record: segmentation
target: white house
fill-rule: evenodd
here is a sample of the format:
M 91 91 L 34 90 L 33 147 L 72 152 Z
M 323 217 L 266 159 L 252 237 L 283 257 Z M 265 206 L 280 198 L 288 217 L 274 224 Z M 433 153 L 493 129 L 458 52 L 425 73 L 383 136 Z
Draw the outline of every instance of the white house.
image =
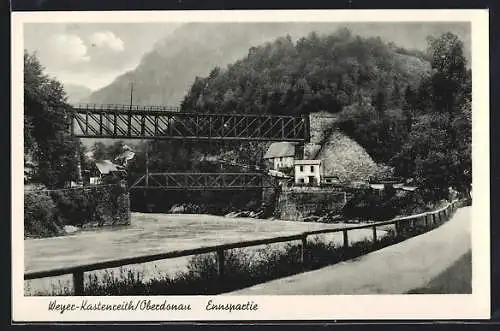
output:
M 292 168 L 294 164 L 295 152 L 295 144 L 290 142 L 277 142 L 271 144 L 271 145 L 265 154 L 263 159 L 270 161 L 272 164 L 272 169 L 276 170 L 280 170 L 282 168 Z
M 321 160 L 295 160 L 294 165 L 295 183 L 297 184 L 320 185 L 321 181 Z

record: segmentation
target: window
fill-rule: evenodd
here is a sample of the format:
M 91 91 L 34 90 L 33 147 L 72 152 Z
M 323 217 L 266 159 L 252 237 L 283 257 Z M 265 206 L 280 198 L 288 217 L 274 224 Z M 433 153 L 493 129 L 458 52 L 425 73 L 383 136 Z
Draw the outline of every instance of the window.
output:
M 314 166 L 310 166 L 310 172 L 314 172 Z
M 305 183 L 305 179 L 304 178 L 300 178 L 299 181 L 301 183 Z
M 283 161 L 283 157 L 280 157 L 279 161 L 280 160 L 281 163 Z
M 304 171 L 303 166 L 300 166 L 300 170 L 298 171 L 303 172 Z

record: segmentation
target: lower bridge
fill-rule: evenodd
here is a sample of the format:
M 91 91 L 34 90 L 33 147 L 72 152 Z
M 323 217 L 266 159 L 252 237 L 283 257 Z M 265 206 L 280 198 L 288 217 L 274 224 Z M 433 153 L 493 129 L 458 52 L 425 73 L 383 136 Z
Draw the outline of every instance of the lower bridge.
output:
M 244 190 L 268 188 L 272 188 L 277 187 L 278 183 L 273 178 L 262 173 L 150 173 L 142 176 L 134 183 L 130 186 L 130 190 L 152 189 L 163 190 Z

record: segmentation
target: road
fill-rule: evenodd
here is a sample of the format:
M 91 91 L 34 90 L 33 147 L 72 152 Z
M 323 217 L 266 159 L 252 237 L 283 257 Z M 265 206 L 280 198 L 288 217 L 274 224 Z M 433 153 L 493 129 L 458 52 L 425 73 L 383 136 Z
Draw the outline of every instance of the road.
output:
M 230 293 L 230 295 L 315 295 L 356 294 L 403 294 L 413 291 L 417 293 L 424 291 L 414 289 L 426 289 L 427 294 L 435 282 L 444 283 L 440 278 L 450 276 L 449 270 L 470 270 L 470 267 L 457 269 L 456 264 L 464 264 L 458 261 L 471 261 L 466 258 L 471 249 L 471 207 L 466 207 L 458 210 L 451 220 L 436 229 L 398 244 L 370 253 L 361 257 L 317 270 L 276 280 Z M 464 279 L 470 279 L 470 275 L 463 275 Z

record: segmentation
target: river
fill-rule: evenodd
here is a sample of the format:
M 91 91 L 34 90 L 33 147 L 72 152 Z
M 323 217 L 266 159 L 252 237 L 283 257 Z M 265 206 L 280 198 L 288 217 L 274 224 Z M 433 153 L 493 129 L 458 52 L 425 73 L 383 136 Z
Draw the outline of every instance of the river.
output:
M 296 234 L 301 232 L 318 229 L 343 227 L 348 224 L 309 223 L 275 220 L 264 220 L 248 218 L 228 218 L 219 216 L 191 214 L 160 214 L 132 213 L 131 225 L 126 226 L 78 232 L 68 236 L 24 240 L 24 256 L 25 272 L 72 266 L 112 259 L 151 254 L 183 249 L 249 240 Z M 160 275 L 172 275 L 184 269 L 189 258 L 186 257 L 123 267 L 121 270 L 132 270 L 141 272 L 146 280 Z M 60 287 L 71 287 L 71 275 L 65 276 L 25 281 L 25 294 L 29 295 L 38 292 L 49 292 Z M 349 233 L 350 242 L 362 240 L 371 236 L 371 230 L 357 230 Z M 331 234 L 329 240 L 341 242 L 342 233 Z M 119 270 L 112 270 L 116 274 Z

